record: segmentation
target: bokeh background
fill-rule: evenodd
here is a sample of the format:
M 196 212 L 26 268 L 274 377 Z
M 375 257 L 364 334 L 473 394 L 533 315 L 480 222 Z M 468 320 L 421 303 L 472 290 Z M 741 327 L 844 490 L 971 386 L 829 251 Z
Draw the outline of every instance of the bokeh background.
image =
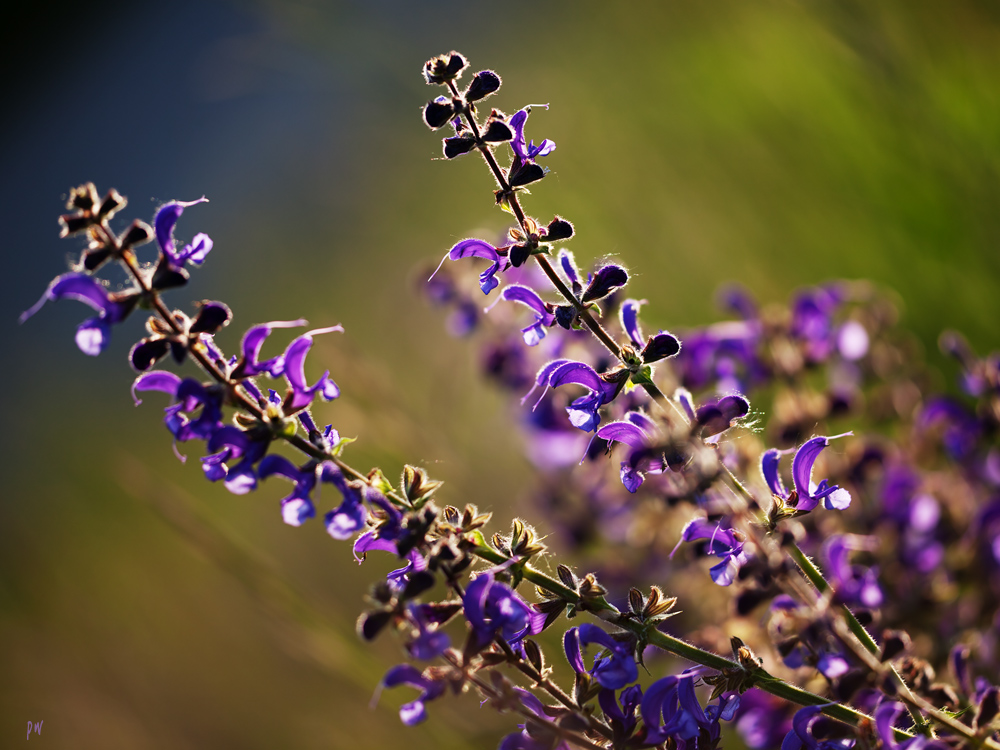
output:
M 514 511 L 540 522 L 524 503 L 532 472 L 521 454 L 511 405 L 478 380 L 475 346 L 446 336 L 441 316 L 419 297 L 416 269 L 462 237 L 505 228 L 485 167 L 473 157 L 443 164 L 438 139 L 420 123 L 421 105 L 435 93 L 419 77 L 423 60 L 454 48 L 504 76 L 504 88 L 490 103 L 511 113 L 526 103 L 551 102 L 531 118 L 528 136 L 556 140 L 550 175 L 525 202 L 542 219 L 557 212 L 576 222 L 578 260 L 617 255 L 634 273 L 630 294 L 649 299 L 648 318 L 666 329 L 716 320 L 713 292 L 722 281 L 741 280 L 762 300 L 784 300 L 798 286 L 835 278 L 868 278 L 894 290 L 906 324 L 946 374 L 934 343 L 943 327 L 963 329 L 979 352 L 996 346 L 1000 308 L 1000 6 L 986 0 L 931 2 L 504 3 L 365 1 L 123 3 L 52 2 L 6 11 L 0 50 L 6 88 L 0 154 L 4 274 L 0 311 L 5 343 L 0 514 L 0 747 L 19 742 L 27 721 L 45 721 L 38 744 L 56 748 L 271 748 L 492 747 L 515 721 L 480 708 L 471 696 L 435 703 L 426 725 L 404 730 L 394 710 L 409 694 L 387 694 L 370 710 L 375 684 L 402 655 L 390 637 L 363 648 L 353 631 L 367 582 L 390 568 L 390 560 L 372 559 L 360 569 L 316 521 L 296 530 L 279 521 L 280 479 L 243 498 L 202 480 L 195 446 L 185 466 L 173 456 L 155 395 L 135 409 L 125 355 L 142 330 L 139 314 L 117 329 L 108 352 L 92 360 L 75 349 L 72 332 L 87 310 L 72 302 L 49 306 L 23 327 L 15 322 L 80 246 L 57 238 L 57 218 L 69 187 L 89 179 L 130 197 L 124 216 L 149 219 L 160 201 L 210 197 L 184 215 L 179 234 L 210 233 L 216 249 L 174 304 L 209 297 L 230 303 L 236 320 L 218 339 L 230 351 L 253 323 L 306 316 L 316 327 L 342 322 L 348 333 L 317 342 L 310 367 L 330 367 L 345 395 L 316 414 L 358 440 L 347 457 L 361 469 L 380 464 L 391 477 L 409 460 L 445 480 L 444 499 L 495 510 L 501 529 Z

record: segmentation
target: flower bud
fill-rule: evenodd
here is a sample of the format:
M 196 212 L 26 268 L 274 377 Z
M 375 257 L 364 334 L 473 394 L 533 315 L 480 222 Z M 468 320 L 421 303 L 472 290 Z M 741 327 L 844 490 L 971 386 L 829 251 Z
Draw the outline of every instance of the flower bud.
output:
M 423 116 L 426 124 L 432 129 L 437 129 L 447 124 L 455 112 L 453 103 L 448 99 L 444 97 L 438 97 L 425 105 Z
M 661 332 L 649 338 L 641 353 L 643 362 L 647 364 L 658 361 L 662 359 L 676 355 L 680 350 L 680 342 L 672 335 L 666 332 Z
M 98 202 L 98 197 L 95 185 L 91 181 L 71 190 L 69 199 L 67 203 L 67 209 L 72 210 L 91 211 Z
M 99 218 L 106 219 L 111 217 L 118 211 L 125 207 L 128 201 L 113 188 L 109 190 L 101 204 L 98 212 Z
M 509 141 L 513 139 L 514 135 L 507 123 L 502 120 L 491 118 L 488 122 L 482 137 L 485 142 L 497 143 Z
M 451 159 L 465 154 L 472 150 L 476 144 L 475 138 L 470 135 L 462 135 L 460 136 L 455 136 L 443 139 L 443 151 L 446 158 Z
M 613 264 L 608 264 L 597 271 L 583 295 L 581 300 L 584 304 L 601 299 L 605 297 L 628 282 L 628 275 L 623 267 Z
M 453 52 L 430 59 L 424 65 L 423 74 L 428 85 L 443 84 L 458 78 L 468 63 L 460 53 Z
M 557 216 L 546 227 L 545 240 L 553 242 L 568 239 L 573 236 L 574 230 L 573 225 L 568 221 Z
M 153 229 L 147 224 L 137 219 L 132 224 L 121 237 L 119 241 L 122 249 L 128 249 L 149 242 L 153 235 Z
M 501 83 L 501 79 L 494 71 L 484 70 L 477 73 L 469 85 L 465 93 L 465 99 L 470 102 L 478 101 L 496 92 L 500 87 Z
M 530 162 L 522 162 L 517 168 L 513 168 L 508 178 L 509 182 L 512 187 L 517 187 L 526 185 L 542 179 L 545 175 L 545 170 L 537 164 Z

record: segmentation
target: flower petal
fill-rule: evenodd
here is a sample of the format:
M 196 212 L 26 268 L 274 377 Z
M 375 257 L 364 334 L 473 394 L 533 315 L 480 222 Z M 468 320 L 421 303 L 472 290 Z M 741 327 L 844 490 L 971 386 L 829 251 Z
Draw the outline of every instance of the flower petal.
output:
M 204 196 L 198 200 L 186 202 L 180 201 L 174 201 L 164 204 L 157 212 L 154 219 L 154 228 L 157 241 L 165 256 L 169 258 L 174 265 L 182 265 L 184 261 L 178 258 L 173 237 L 173 231 L 180 216 L 185 208 L 203 202 L 209 202 Z
M 648 301 L 642 300 L 628 299 L 623 302 L 619 311 L 619 318 L 622 328 L 636 347 L 643 347 L 643 338 L 640 326 L 638 320 L 638 313 L 641 306 Z
M 168 394 L 175 399 L 182 379 L 173 372 L 165 371 L 151 371 L 139 375 L 132 384 L 132 394 L 136 405 L 142 404 L 141 400 L 135 395 L 137 391 L 159 390 Z

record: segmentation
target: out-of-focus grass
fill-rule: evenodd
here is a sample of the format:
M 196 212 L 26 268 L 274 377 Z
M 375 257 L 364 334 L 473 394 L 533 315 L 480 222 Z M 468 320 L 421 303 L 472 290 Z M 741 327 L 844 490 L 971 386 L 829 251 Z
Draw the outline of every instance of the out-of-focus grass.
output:
M 347 454 L 362 470 L 379 463 L 393 476 L 404 461 L 423 464 L 446 484 L 443 499 L 495 510 L 502 529 L 530 478 L 506 404 L 476 377 L 475 345 L 446 337 L 441 319 L 415 293 L 415 266 L 440 256 L 457 238 L 505 228 L 484 166 L 471 155 L 454 163 L 437 162 L 440 141 L 419 122 L 420 105 L 435 93 L 418 76 L 424 58 L 454 48 L 504 75 L 504 88 L 488 103 L 510 112 L 531 101 L 553 105 L 532 114 L 527 135 L 559 143 L 545 162 L 553 171 L 524 202 L 542 220 L 557 212 L 577 223 L 573 249 L 582 262 L 613 254 L 634 271 L 630 294 L 649 299 L 650 323 L 670 329 L 714 320 L 713 292 L 721 281 L 740 279 L 763 300 L 785 299 L 795 287 L 836 277 L 869 278 L 896 289 L 908 324 L 931 353 L 941 327 L 963 329 L 981 351 L 996 345 L 1000 136 L 1000 24 L 988 3 L 741 3 L 629 5 L 561 3 L 509 5 L 502 14 L 464 5 L 274 3 L 212 6 L 210 34 L 197 11 L 182 4 L 173 14 L 201 34 L 170 66 L 162 60 L 181 41 L 134 12 L 116 23 L 114 40 L 152 32 L 154 40 L 129 52 L 135 83 L 152 102 L 117 140 L 65 145 L 69 115 L 50 102 L 65 83 L 51 74 L 39 78 L 31 105 L 14 117 L 4 154 L 4 193 L 11 211 L 46 204 L 54 219 L 59 191 L 80 178 L 112 182 L 133 199 L 128 211 L 149 218 L 149 196 L 191 198 L 208 191 L 212 203 L 184 214 L 181 234 L 210 231 L 217 246 L 193 285 L 171 299 L 211 297 L 229 301 L 237 318 L 219 340 L 231 352 L 248 324 L 303 315 L 319 326 L 343 321 L 348 333 L 317 340 L 309 370 L 330 367 L 345 396 L 316 414 L 359 440 Z M 365 708 L 381 673 L 401 657 L 390 637 L 364 648 L 351 632 L 367 581 L 391 563 L 372 559 L 361 568 L 314 523 L 292 530 L 279 523 L 277 479 L 247 498 L 203 482 L 194 445 L 184 466 L 172 457 L 155 395 L 133 410 L 124 355 L 140 330 L 138 318 L 116 332 L 111 350 L 94 362 L 72 348 L 72 331 L 83 310 L 67 302 L 12 332 L 3 442 L 6 482 L 0 513 L 0 715 L 4 732 L 22 731 L 26 720 L 45 720 L 42 738 L 55 747 L 383 747 L 403 740 L 415 747 L 490 746 L 513 721 L 476 708 L 472 698 L 440 701 L 420 730 L 400 728 L 393 709 L 404 697 L 387 693 L 374 713 Z M 24 219 L 7 243 L 18 280 L 3 302 L 8 321 L 35 300 L 69 246 L 55 242 L 48 217 L 40 225 Z M 83 133 L 110 126 L 105 100 L 82 97 L 71 113 Z M 46 72 L 65 68 L 88 44 L 46 49 Z M 95 63 L 113 101 L 128 101 L 114 86 L 109 52 Z M 29 143 L 38 156 L 20 161 L 13 144 Z M 91 42 L 111 50 L 111 35 Z

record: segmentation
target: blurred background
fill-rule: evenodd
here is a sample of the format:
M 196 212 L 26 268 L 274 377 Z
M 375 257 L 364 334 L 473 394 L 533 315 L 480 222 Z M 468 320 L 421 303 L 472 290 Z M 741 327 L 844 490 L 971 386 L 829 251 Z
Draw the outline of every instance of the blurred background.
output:
M 176 2 L 169 5 L 101 1 L 26 5 L 6 12 L 0 46 L 7 100 L 2 120 L 0 204 L 9 210 L 2 242 L 8 268 L 0 308 L 6 346 L 2 445 L 4 488 L 0 507 L 0 745 L 13 746 L 29 721 L 45 721 L 39 742 L 56 748 L 382 748 L 401 741 L 413 748 L 493 747 L 515 720 L 481 709 L 471 695 L 437 702 L 420 728 L 403 729 L 395 709 L 411 692 L 394 690 L 368 709 L 378 680 L 403 655 L 390 636 L 363 648 L 353 630 L 368 582 L 393 566 L 380 556 L 357 568 L 346 544 L 332 541 L 315 520 L 299 530 L 282 525 L 278 508 L 289 487 L 276 480 L 241 498 L 203 480 L 193 444 L 189 462 L 179 464 L 161 422 L 162 398 L 133 407 L 126 353 L 143 331 L 141 314 L 116 329 L 110 349 L 94 360 L 76 350 L 72 333 L 88 311 L 72 301 L 49 306 L 22 327 L 15 320 L 81 249 L 75 240 L 58 240 L 57 219 L 70 186 L 89 180 L 129 197 L 121 225 L 171 199 L 211 198 L 183 215 L 178 236 L 209 232 L 216 247 L 189 287 L 169 298 L 177 307 L 202 298 L 225 300 L 236 316 L 217 341 L 231 352 L 252 323 L 305 316 L 317 327 L 343 322 L 347 334 L 318 340 L 309 368 L 329 367 L 345 395 L 314 413 L 357 440 L 346 457 L 362 471 L 377 464 L 396 477 L 403 462 L 420 464 L 445 483 L 442 500 L 493 510 L 501 530 L 515 511 L 539 522 L 522 500 L 532 471 L 521 454 L 512 406 L 478 379 L 475 346 L 451 337 L 418 292 L 418 269 L 463 237 L 504 230 L 481 159 L 439 162 L 440 140 L 420 122 L 421 105 L 436 93 L 419 76 L 424 59 L 454 49 L 504 76 L 504 87 L 489 103 L 510 113 L 527 103 L 550 102 L 530 118 L 528 136 L 559 144 L 545 164 L 554 171 L 524 202 L 529 212 L 545 220 L 557 212 L 575 222 L 578 260 L 616 255 L 634 272 L 630 295 L 649 298 L 648 327 L 678 328 L 719 319 L 712 297 L 719 283 L 739 279 L 762 301 L 785 300 L 796 287 L 835 278 L 868 278 L 895 291 L 906 324 L 937 364 L 936 337 L 946 326 L 964 331 L 980 353 L 996 346 L 1000 295 L 1000 7 L 991 2 L 683 3 L 512 2 L 498 8 L 459 2 Z

